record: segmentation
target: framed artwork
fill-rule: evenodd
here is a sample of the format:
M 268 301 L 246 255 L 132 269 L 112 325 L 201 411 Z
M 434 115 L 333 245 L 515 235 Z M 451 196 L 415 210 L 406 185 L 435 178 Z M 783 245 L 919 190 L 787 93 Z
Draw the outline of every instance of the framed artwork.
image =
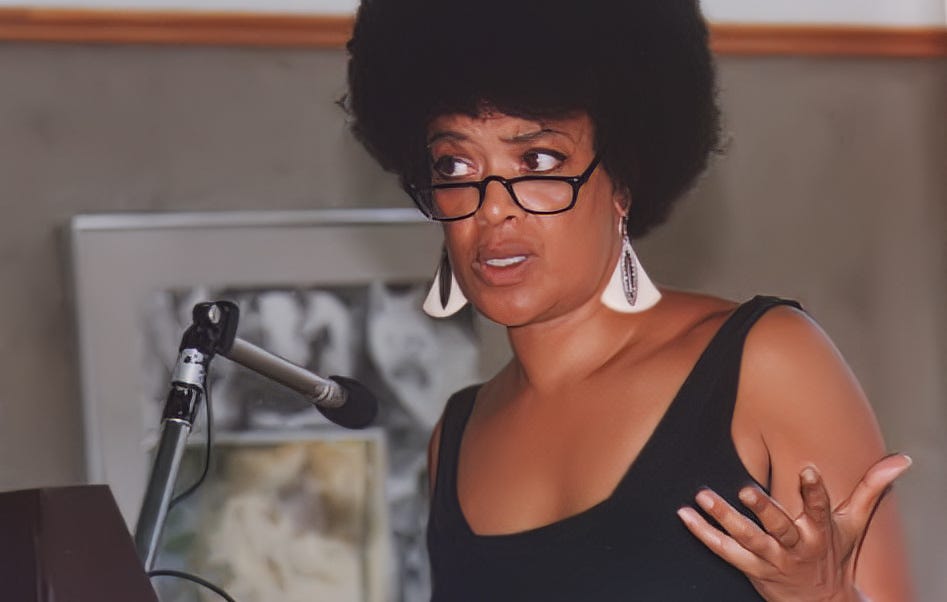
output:
M 183 570 L 197 574 L 223 588 L 237 600 L 278 601 L 334 600 L 355 602 L 396 599 L 402 585 L 418 588 L 395 575 L 397 557 L 384 493 L 385 443 L 382 430 L 347 432 L 339 430 L 324 432 L 259 431 L 238 436 L 228 433 L 215 440 L 213 468 L 203 486 L 172 509 L 166 522 L 158 563 L 159 568 Z M 154 582 L 162 602 L 194 602 L 213 599 L 213 595 L 178 579 L 161 579 Z M 197 475 L 203 466 L 204 452 L 198 446 L 190 446 L 185 454 L 183 474 Z
M 83 215 L 73 218 L 70 231 L 88 481 L 109 484 L 130 529 L 134 526 L 148 476 L 162 408 L 180 340 L 195 302 L 227 298 L 240 306 L 239 336 L 323 375 L 337 374 L 356 378 L 375 393 L 381 405 L 376 427 L 352 432 L 328 423 L 305 399 L 220 357 L 212 361 L 208 379 L 213 410 L 216 460 L 206 484 L 170 514 L 157 566 L 200 571 L 243 601 L 348 600 L 422 600 L 430 598 L 423 528 L 426 522 L 426 441 L 449 393 L 492 375 L 509 357 L 504 331 L 468 309 L 449 320 L 430 320 L 419 309 L 440 253 L 441 231 L 411 209 L 317 211 Z M 179 479 L 179 487 L 195 477 L 203 463 L 204 419 L 198 419 Z M 197 599 L 188 587 L 161 583 L 163 599 L 183 602 Z

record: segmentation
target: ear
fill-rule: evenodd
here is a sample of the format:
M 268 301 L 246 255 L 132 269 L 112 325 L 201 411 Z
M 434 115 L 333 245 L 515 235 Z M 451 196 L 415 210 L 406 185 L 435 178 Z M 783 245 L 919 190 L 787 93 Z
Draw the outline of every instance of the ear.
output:
M 627 218 L 629 214 L 631 205 L 630 200 L 623 196 L 618 196 L 612 200 L 615 213 L 615 217 L 616 221 Z
M 632 203 L 630 190 L 626 187 L 617 185 L 614 185 L 612 197 L 612 201 L 616 212 L 619 217 L 627 217 Z

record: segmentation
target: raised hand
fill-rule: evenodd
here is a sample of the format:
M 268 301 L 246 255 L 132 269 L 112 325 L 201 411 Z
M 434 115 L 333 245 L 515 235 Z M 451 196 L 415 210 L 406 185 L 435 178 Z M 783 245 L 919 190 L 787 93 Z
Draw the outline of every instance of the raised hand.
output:
M 711 525 L 693 507 L 680 508 L 678 514 L 689 530 L 716 554 L 743 572 L 762 596 L 770 602 L 843 601 L 863 600 L 854 583 L 855 560 L 875 508 L 893 481 L 911 465 L 911 459 L 903 453 L 884 457 L 867 471 L 847 499 L 833 509 L 823 480 L 815 467 L 807 467 L 800 474 L 800 490 L 804 510 L 792 519 L 778 503 L 756 486 L 746 487 L 739 492 L 740 501 L 759 518 L 762 528 L 735 509 L 711 489 L 701 490 L 696 497 L 697 504 L 723 527 L 723 531 Z

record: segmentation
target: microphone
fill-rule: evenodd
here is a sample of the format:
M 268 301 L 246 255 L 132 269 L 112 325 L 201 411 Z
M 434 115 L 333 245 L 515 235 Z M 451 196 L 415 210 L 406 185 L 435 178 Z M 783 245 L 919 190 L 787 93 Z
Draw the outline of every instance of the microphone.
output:
M 226 350 L 217 350 L 220 354 L 244 367 L 275 381 L 303 395 L 312 402 L 321 413 L 334 423 L 347 428 L 357 429 L 366 427 L 375 419 L 378 409 L 378 401 L 368 389 L 354 379 L 338 376 L 332 376 L 327 379 L 319 376 L 300 366 L 235 336 L 233 342 Z

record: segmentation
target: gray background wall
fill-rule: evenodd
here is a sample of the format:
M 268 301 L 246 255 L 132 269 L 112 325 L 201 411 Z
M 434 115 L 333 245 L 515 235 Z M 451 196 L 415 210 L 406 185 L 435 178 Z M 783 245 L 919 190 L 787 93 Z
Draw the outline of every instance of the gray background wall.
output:
M 720 60 L 722 96 L 730 139 L 729 148 L 665 227 L 639 245 L 649 271 L 660 282 L 741 299 L 762 291 L 801 299 L 847 355 L 874 403 L 891 448 L 911 452 L 917 465 L 899 486 L 920 591 L 924 600 L 947 600 L 947 524 L 942 509 L 947 490 L 947 314 L 943 304 L 947 290 L 947 60 L 740 58 L 726 57 Z M 342 113 L 332 102 L 344 91 L 344 57 L 339 51 L 0 44 L 0 383 L 0 490 L 83 481 L 82 430 L 63 229 L 72 214 L 94 212 L 404 206 L 407 201 L 347 134 Z

